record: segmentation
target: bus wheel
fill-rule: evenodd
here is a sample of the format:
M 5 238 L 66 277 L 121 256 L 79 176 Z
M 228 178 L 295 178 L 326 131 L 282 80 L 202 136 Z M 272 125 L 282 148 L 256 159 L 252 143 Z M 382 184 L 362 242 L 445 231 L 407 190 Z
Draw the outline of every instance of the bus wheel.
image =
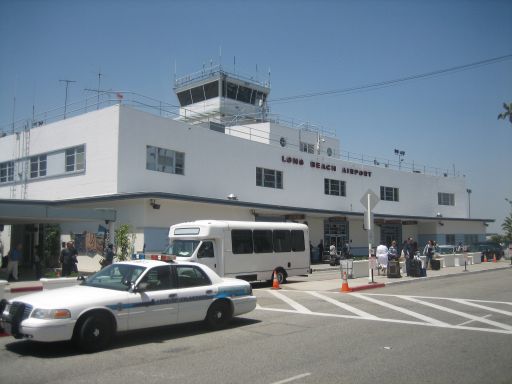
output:
M 281 268 L 279 268 L 275 270 L 275 272 L 277 275 L 277 279 L 280 285 L 281 284 L 286 283 L 286 277 L 287 279 L 286 272 Z M 273 280 L 273 275 L 272 278 Z

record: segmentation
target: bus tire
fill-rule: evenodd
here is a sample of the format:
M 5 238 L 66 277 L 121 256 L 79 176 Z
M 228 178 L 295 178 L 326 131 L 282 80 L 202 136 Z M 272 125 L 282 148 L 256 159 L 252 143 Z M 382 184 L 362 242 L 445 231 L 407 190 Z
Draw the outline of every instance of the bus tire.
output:
M 287 276 L 286 271 L 282 268 L 276 268 L 275 271 L 279 284 L 283 284 L 286 283 Z M 272 281 L 274 277 L 272 274 Z

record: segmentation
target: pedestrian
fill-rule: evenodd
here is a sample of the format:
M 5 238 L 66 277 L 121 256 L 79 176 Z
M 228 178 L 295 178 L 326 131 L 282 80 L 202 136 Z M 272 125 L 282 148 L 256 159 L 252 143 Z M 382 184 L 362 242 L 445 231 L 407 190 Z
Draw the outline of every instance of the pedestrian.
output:
M 397 242 L 394 240 L 393 240 L 390 247 L 388 249 L 388 260 L 390 261 L 394 260 L 398 260 L 399 256 L 398 257 Z
M 11 281 L 11 280 L 16 281 L 18 280 L 18 264 L 22 257 L 22 253 L 23 245 L 19 242 L 15 248 L 10 250 L 8 254 L 8 259 L 7 272 L 8 280 Z
M 320 261 L 323 261 L 324 249 L 323 240 L 320 240 L 320 241 L 317 247 L 318 247 L 318 249 Z
M 402 254 L 405 259 L 406 273 L 409 277 L 409 274 L 410 264 L 414 257 L 414 254 L 412 248 L 412 237 L 409 237 L 404 243 L 402 251 Z
M 329 248 L 330 264 L 335 266 L 337 257 L 337 252 L 335 242 L 333 239 Z
M 105 258 L 104 267 L 109 265 L 113 263 L 114 253 L 113 248 L 113 244 L 109 243 L 105 254 Z
M 8 259 L 6 254 L 4 257 L 4 248 L 2 240 L 0 238 L 0 254 L 1 260 L 0 258 L 1 264 L 1 269 L 7 268 L 8 263 Z
M 311 241 L 309 242 L 310 256 L 310 263 L 313 263 L 313 250 L 314 248 Z
M 73 241 L 70 242 L 71 246 L 72 262 L 72 272 L 77 273 L 78 273 L 78 269 L 77 264 L 78 264 L 78 260 L 77 255 L 78 257 L 78 252 Z
M 343 256 L 346 258 L 350 258 L 351 250 L 351 244 L 349 244 L 353 241 L 351 240 L 345 243 L 343 251 Z
M 376 252 L 376 256 L 378 261 L 379 271 L 382 270 L 382 271 L 385 275 L 387 271 L 388 261 L 388 248 L 384 243 L 382 240 L 379 246 L 377 246 Z
M 426 257 L 425 265 L 425 269 L 428 269 L 429 264 L 432 265 L 432 261 L 435 250 L 435 248 L 434 241 L 430 240 L 429 240 L 424 249 L 424 252 L 423 252 Z
M 65 248 L 61 251 L 60 260 L 62 267 L 62 275 L 63 277 L 68 276 L 70 275 L 73 269 L 73 259 L 72 246 L 71 242 L 68 242 Z

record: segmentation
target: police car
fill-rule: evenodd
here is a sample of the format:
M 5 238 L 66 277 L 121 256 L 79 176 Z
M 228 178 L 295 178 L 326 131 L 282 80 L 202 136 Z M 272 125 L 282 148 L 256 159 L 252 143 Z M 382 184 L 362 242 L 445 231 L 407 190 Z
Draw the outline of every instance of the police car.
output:
M 18 339 L 27 339 L 45 342 L 72 340 L 84 351 L 92 352 L 104 349 L 108 346 L 117 332 L 188 322 L 205 321 L 213 330 L 226 326 L 233 316 L 240 315 L 252 311 L 256 305 L 256 297 L 252 295 L 252 289 L 249 283 L 242 280 L 220 277 L 208 267 L 197 263 L 147 260 L 135 260 L 112 264 L 84 280 L 81 284 L 76 286 L 44 291 L 15 298 L 9 301 L 2 300 L 0 307 L 1 318 L 0 325 L 9 334 Z

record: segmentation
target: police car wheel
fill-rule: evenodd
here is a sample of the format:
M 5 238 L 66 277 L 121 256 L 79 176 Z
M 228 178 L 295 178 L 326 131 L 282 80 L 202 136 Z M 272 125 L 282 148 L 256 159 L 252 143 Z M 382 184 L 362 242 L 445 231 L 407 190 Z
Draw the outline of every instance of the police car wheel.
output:
M 85 352 L 96 352 L 104 349 L 111 343 L 113 331 L 110 321 L 106 316 L 99 314 L 89 315 L 82 323 L 78 331 L 77 345 Z
M 229 323 L 232 317 L 231 309 L 229 304 L 225 301 L 215 301 L 210 307 L 207 313 L 206 322 L 211 329 L 215 330 L 223 328 Z

